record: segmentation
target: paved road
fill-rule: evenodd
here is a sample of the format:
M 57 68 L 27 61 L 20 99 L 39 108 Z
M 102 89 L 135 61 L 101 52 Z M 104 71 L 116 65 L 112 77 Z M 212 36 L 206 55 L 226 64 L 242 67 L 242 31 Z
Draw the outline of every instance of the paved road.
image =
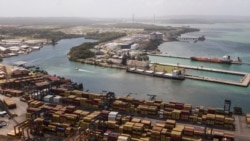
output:
M 247 126 L 245 116 L 234 116 L 235 118 L 235 129 L 236 127 L 235 134 L 235 141 L 250 141 L 250 127 Z

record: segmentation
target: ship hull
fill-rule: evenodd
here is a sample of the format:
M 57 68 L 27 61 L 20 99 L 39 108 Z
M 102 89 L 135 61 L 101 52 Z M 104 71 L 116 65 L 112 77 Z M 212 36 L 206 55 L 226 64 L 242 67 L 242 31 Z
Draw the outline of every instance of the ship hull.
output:
M 179 80 L 184 80 L 185 78 L 185 76 L 183 75 L 175 76 L 169 73 L 164 73 L 158 74 L 151 71 L 150 72 L 144 71 L 139 70 L 134 68 L 128 68 L 126 71 L 130 73 L 133 73 L 145 75 L 157 77 L 164 78 Z
M 190 59 L 193 61 L 195 61 L 208 62 L 215 63 L 228 64 L 232 64 L 232 60 L 225 60 L 218 58 L 210 58 L 196 57 L 192 57 Z

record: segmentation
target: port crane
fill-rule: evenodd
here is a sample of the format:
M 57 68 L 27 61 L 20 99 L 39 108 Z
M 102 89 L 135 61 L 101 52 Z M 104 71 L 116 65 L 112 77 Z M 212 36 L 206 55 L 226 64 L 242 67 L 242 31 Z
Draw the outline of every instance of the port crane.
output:
M 89 138 L 94 141 L 98 141 L 96 134 L 97 131 L 100 131 L 104 133 L 107 129 L 107 124 L 105 118 L 104 118 L 100 115 L 98 116 L 93 120 L 91 122 L 89 125 L 88 135 L 90 136 Z
M 225 99 L 224 104 L 224 112 L 230 114 L 231 104 L 231 100 Z
M 131 92 L 129 93 L 128 93 L 126 97 L 128 97 L 134 94 L 135 95 L 137 95 L 137 93 L 133 93 Z
M 150 101 L 154 101 L 156 99 L 157 95 L 149 94 L 146 95 L 148 96 Z
M 105 110 L 109 110 L 109 109 L 114 101 L 115 101 L 115 94 L 116 93 L 112 92 L 103 91 L 103 93 L 106 93 L 103 99 L 104 103 L 104 108 Z
M 213 138 L 213 125 L 209 124 L 206 123 L 204 129 L 204 135 L 203 139 L 206 140 L 212 140 Z M 208 130 L 209 127 L 210 130 Z M 209 131 L 209 132 L 208 133 L 208 131 Z

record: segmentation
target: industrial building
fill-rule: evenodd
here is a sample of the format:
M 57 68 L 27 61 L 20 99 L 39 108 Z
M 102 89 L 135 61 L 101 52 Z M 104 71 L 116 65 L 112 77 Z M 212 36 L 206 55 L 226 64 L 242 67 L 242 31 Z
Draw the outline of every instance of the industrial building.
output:
M 159 32 L 153 32 L 149 34 L 151 35 L 150 36 L 149 39 L 152 40 L 163 40 L 163 34 Z

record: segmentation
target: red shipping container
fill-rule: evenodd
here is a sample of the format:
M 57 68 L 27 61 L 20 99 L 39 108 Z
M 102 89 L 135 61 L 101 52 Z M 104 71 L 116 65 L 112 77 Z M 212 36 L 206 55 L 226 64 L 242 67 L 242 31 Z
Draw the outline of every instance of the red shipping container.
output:
M 190 115 L 190 112 L 187 110 L 181 110 L 181 115 Z
M 164 111 L 172 112 L 174 109 L 172 108 L 164 108 Z
M 173 136 L 171 137 L 171 141 L 181 141 L 181 137 Z

